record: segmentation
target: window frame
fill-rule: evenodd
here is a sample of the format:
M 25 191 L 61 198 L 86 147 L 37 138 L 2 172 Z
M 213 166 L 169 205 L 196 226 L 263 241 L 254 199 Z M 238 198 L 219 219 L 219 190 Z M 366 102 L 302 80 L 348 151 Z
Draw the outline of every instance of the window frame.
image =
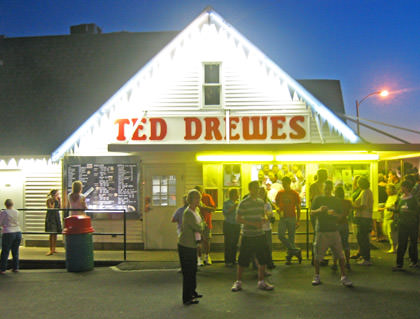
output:
M 223 80 L 222 71 L 222 64 L 223 63 L 215 61 L 217 62 L 203 62 L 202 65 L 202 74 L 201 78 L 202 82 L 202 86 L 201 93 L 202 93 L 201 102 L 202 108 L 209 109 L 219 108 L 223 107 L 224 103 L 222 102 L 224 101 L 223 94 L 223 83 L 222 78 Z M 208 65 L 218 65 L 219 67 L 219 82 L 217 83 L 206 83 L 205 80 L 205 67 Z M 218 87 L 219 89 L 219 104 L 208 104 L 210 105 L 205 104 L 205 91 L 206 87 Z

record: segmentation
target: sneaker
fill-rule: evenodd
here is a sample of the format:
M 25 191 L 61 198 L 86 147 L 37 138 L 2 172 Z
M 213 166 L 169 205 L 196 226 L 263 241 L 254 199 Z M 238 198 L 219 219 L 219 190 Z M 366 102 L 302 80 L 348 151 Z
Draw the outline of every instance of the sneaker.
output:
M 206 255 L 205 258 L 204 263 L 207 265 L 211 265 L 212 263 L 212 259 L 211 261 L 210 255 Z
M 197 266 L 204 266 L 204 264 L 200 256 L 199 258 L 198 256 L 197 261 Z
M 419 265 L 416 263 L 412 263 L 412 261 L 409 265 L 410 268 L 419 268 Z
M 372 262 L 368 260 L 363 260 L 357 263 L 358 265 L 367 266 L 371 266 L 372 264 Z
M 342 276 L 340 280 L 343 286 L 348 287 L 353 287 L 353 283 L 345 276 Z
M 259 281 L 257 287 L 259 288 L 257 289 L 265 290 L 269 291 L 274 289 L 274 286 L 268 283 L 263 280 L 261 281 Z
M 321 284 L 320 277 L 319 275 L 315 275 L 312 281 L 312 285 L 315 286 L 319 285 Z
M 235 292 L 242 290 L 242 282 L 240 281 L 235 281 L 233 284 L 233 285 L 231 289 L 234 293 Z
M 401 266 L 397 266 L 399 265 L 392 267 L 392 271 L 395 272 L 400 271 L 404 271 L 403 267 Z

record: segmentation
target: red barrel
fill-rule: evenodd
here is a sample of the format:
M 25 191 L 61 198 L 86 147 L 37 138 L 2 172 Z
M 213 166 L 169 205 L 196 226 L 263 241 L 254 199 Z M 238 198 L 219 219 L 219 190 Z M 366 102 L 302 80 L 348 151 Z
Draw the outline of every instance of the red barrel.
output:
M 66 257 L 66 267 L 68 271 L 73 272 L 88 271 L 94 269 L 93 246 L 93 241 L 92 234 L 94 230 L 91 225 L 91 219 L 89 216 L 81 215 L 76 215 L 65 218 L 64 222 L 65 226 L 63 233 L 65 235 Z
M 91 225 L 91 219 L 89 216 L 81 215 L 72 215 L 74 216 L 67 217 L 64 221 L 65 227 L 63 231 L 63 234 L 67 235 L 72 234 L 83 234 L 95 232 L 92 226 Z

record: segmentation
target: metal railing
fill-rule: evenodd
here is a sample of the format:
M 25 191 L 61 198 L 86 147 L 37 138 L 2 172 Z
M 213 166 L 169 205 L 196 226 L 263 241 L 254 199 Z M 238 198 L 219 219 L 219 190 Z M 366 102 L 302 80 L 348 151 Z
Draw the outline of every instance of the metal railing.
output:
M 63 212 L 63 217 L 67 217 L 70 211 L 83 211 L 87 214 L 101 214 L 105 213 L 110 214 L 123 214 L 123 232 L 121 233 L 115 232 L 117 233 L 99 232 L 93 232 L 92 235 L 97 236 L 110 236 L 114 237 L 119 236 L 123 236 L 123 248 L 124 262 L 127 258 L 127 221 L 126 210 L 122 209 L 121 210 L 115 209 L 88 209 L 84 210 L 76 209 L 65 209 L 61 208 L 45 209 L 29 209 L 23 208 L 18 210 L 23 212 L 25 220 L 25 213 L 29 211 L 38 212 L 55 211 L 59 211 Z M 53 232 L 38 232 L 30 231 L 32 232 L 24 231 L 23 230 L 22 234 L 33 235 L 43 235 L 58 234 Z

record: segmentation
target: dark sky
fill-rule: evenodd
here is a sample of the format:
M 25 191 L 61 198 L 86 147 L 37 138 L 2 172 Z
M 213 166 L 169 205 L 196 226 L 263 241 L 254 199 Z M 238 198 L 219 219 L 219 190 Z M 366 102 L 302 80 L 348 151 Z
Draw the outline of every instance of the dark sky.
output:
M 105 33 L 125 30 L 130 32 L 181 30 L 193 20 L 209 4 L 228 22 L 258 47 L 284 70 L 296 79 L 337 79 L 341 81 L 347 114 L 355 115 L 355 99 L 361 99 L 372 92 L 385 88 L 393 93 L 385 100 L 375 95 L 364 101 L 360 108 L 360 116 L 366 118 L 420 130 L 420 1 L 414 0 L 401 1 L 375 0 L 242 0 L 207 1 L 195 0 L 70 0 L 0 0 L 0 34 L 10 37 L 68 34 L 70 25 L 85 23 L 97 23 Z M 388 130 L 413 142 L 420 143 L 420 135 L 406 135 L 400 131 Z M 368 131 L 362 131 L 362 136 L 368 134 L 373 137 Z

